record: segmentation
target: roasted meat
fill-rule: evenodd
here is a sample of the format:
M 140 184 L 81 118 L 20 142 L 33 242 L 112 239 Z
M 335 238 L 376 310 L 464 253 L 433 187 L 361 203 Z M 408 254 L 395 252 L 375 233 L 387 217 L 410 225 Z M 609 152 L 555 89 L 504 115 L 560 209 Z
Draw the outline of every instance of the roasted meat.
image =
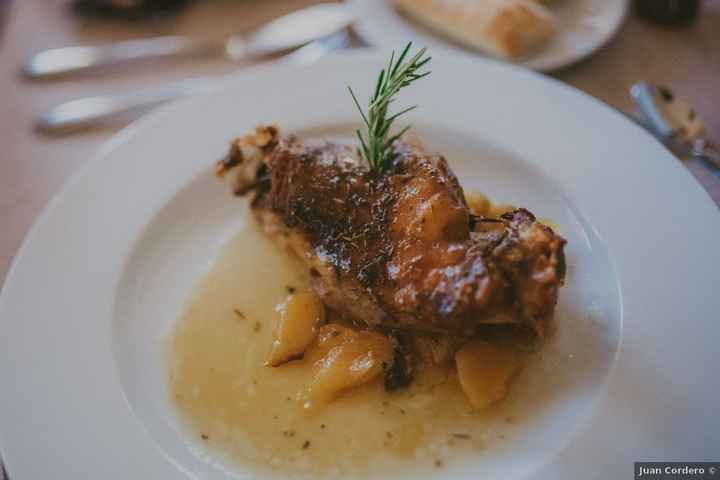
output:
M 252 197 L 251 207 L 265 232 L 295 252 L 310 268 L 312 286 L 326 305 L 372 327 L 405 331 L 441 332 L 457 336 L 472 336 L 483 323 L 514 323 L 526 325 L 541 333 L 554 309 L 565 274 L 564 239 L 539 222 L 528 210 L 516 209 L 495 220 L 472 214 L 460 184 L 443 157 L 428 153 L 411 141 L 400 140 L 395 143 L 396 158 L 382 174 L 370 170 L 351 147 L 330 143 L 306 144 L 294 138 L 282 138 L 275 127 L 259 127 L 254 134 L 234 140 L 227 156 L 218 163 L 218 173 L 236 172 L 235 193 Z

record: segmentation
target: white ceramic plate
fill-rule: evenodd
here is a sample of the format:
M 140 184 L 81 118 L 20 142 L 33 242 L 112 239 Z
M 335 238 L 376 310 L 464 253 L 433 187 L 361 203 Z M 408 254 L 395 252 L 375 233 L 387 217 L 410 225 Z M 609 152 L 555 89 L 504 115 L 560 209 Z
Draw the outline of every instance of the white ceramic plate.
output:
M 522 434 L 504 450 L 415 475 L 411 478 L 540 478 L 544 479 L 625 478 L 632 475 L 633 461 L 655 459 L 713 459 L 720 444 L 719 390 L 715 371 L 720 307 L 720 216 L 718 210 L 680 163 L 649 135 L 606 106 L 555 81 L 496 62 L 456 58 L 434 60 L 432 76 L 402 94 L 402 101 L 422 105 L 407 118 L 432 149 L 443 150 L 466 187 L 487 192 L 494 199 L 531 207 L 540 216 L 553 218 L 568 241 L 569 274 L 557 311 L 558 332 L 547 347 L 555 359 L 552 392 L 521 425 Z M 270 66 L 229 78 L 217 93 L 173 104 L 150 115 L 116 136 L 51 203 L 29 234 L 12 267 L 0 299 L 0 446 L 12 479 L 141 479 L 253 477 L 215 461 L 181 430 L 168 407 L 160 338 L 176 319 L 193 284 L 212 261 L 221 244 L 245 222 L 240 202 L 212 177 L 212 163 L 225 152 L 229 139 L 261 122 L 278 121 L 286 131 L 315 136 L 340 134 L 359 120 L 345 87 L 350 82 L 363 97 L 386 56 L 359 55 L 333 59 L 309 68 Z
M 516 63 L 535 70 L 548 72 L 570 65 L 587 57 L 605 45 L 617 34 L 627 15 L 630 0 L 557 0 L 549 3 L 549 8 L 556 14 L 558 30 L 554 38 L 542 48 L 516 61 Z M 360 20 L 357 25 L 358 32 L 371 44 L 396 48 L 400 48 L 411 39 L 418 45 L 429 47 L 436 56 L 449 51 L 467 53 L 473 55 L 482 55 L 451 42 L 398 13 L 393 7 L 390 0 L 350 0 L 359 15 Z

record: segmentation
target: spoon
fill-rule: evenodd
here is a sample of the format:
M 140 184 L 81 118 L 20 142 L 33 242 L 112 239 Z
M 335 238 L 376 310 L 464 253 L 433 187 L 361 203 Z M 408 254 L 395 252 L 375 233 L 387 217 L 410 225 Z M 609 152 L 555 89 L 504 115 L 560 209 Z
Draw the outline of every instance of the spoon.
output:
M 347 6 L 339 3 L 325 3 L 299 10 L 278 18 L 266 24 L 249 35 L 233 35 L 222 38 L 213 38 L 178 36 L 166 36 L 133 40 L 98 46 L 75 46 L 46 50 L 35 55 L 23 66 L 23 73 L 28 78 L 35 79 L 70 74 L 97 68 L 132 63 L 141 60 L 215 55 L 222 55 L 233 61 L 253 60 L 291 50 L 344 29 L 354 22 L 354 15 Z
M 702 120 L 688 104 L 675 96 L 671 90 L 665 87 L 652 85 L 642 81 L 633 85 L 630 92 L 641 117 L 643 125 L 670 149 L 680 156 L 697 158 L 703 160 L 716 168 L 720 168 L 720 148 L 708 140 Z

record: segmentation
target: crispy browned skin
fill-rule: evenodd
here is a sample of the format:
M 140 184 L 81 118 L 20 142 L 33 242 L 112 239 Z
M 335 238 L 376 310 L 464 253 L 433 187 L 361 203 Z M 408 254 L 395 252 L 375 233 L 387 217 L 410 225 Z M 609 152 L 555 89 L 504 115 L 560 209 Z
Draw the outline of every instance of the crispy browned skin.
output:
M 493 220 L 472 216 L 458 181 L 443 157 L 428 154 L 414 144 L 396 143 L 397 158 L 382 175 L 369 170 L 351 148 L 332 144 L 306 145 L 294 139 L 280 139 L 275 128 L 262 126 L 255 134 L 235 141 L 228 156 L 217 165 L 221 174 L 233 168 L 237 169 L 236 192 L 242 195 L 253 191 L 252 207 L 266 232 L 284 243 L 310 265 L 313 287 L 328 305 L 371 326 L 471 335 L 483 323 L 523 323 L 540 331 L 552 313 L 565 275 L 563 247 L 566 241 L 536 220 L 528 210 L 518 209 Z

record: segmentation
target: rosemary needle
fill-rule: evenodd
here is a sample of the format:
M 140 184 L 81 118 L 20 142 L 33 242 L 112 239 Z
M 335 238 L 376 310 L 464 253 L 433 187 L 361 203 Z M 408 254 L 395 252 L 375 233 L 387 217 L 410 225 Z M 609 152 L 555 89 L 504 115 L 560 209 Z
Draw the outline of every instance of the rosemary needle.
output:
M 366 134 L 357 129 L 357 134 L 360 144 L 358 149 L 363 158 L 367 161 L 371 169 L 381 173 L 394 159 L 396 154 L 393 149 L 393 143 L 405 133 L 410 127 L 403 127 L 398 133 L 391 135 L 390 130 L 395 120 L 402 115 L 417 107 L 413 106 L 401 110 L 393 114 L 389 114 L 388 109 L 398 92 L 415 81 L 430 74 L 430 71 L 420 71 L 432 58 L 425 56 L 427 48 L 423 48 L 406 60 L 413 43 L 409 42 L 396 59 L 394 50 L 386 68 L 382 69 L 378 77 L 373 95 L 370 99 L 365 113 L 351 87 L 348 88 L 355 104 L 361 115 L 367 130 Z

